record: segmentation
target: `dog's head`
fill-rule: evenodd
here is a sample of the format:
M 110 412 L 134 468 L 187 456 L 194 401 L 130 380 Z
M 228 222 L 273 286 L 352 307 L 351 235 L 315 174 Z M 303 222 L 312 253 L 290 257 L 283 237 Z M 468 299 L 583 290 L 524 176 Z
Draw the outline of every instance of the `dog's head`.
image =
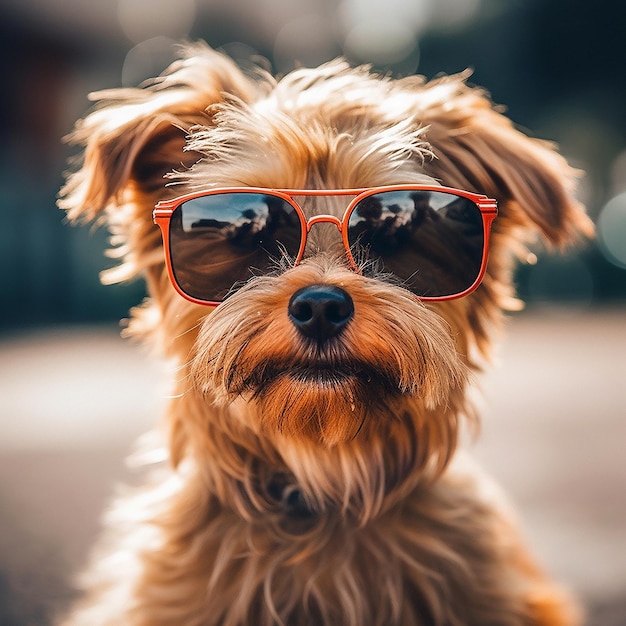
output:
M 386 466 L 383 482 L 429 467 L 435 472 L 445 465 L 455 445 L 459 416 L 472 414 L 466 395 L 468 373 L 487 352 L 502 310 L 513 306 L 512 269 L 529 239 L 538 235 L 554 246 L 562 246 L 592 229 L 572 191 L 575 173 L 550 145 L 520 133 L 480 90 L 468 86 L 464 75 L 427 82 L 417 76 L 395 81 L 337 61 L 315 69 L 297 70 L 278 82 L 261 72 L 245 75 L 228 59 L 202 45 L 193 45 L 165 75 L 143 88 L 98 93 L 99 107 L 78 125 L 72 139 L 85 147 L 84 158 L 63 189 L 61 204 L 73 219 L 106 215 L 123 263 L 104 278 L 112 282 L 144 274 L 151 298 L 135 311 L 130 331 L 148 336 L 181 364 L 180 393 L 196 400 L 196 410 L 173 411 L 172 450 L 177 461 L 212 429 L 226 431 L 240 449 L 262 446 L 297 472 L 303 484 L 322 456 L 332 450 L 335 465 L 367 448 L 362 464 Z M 153 222 L 154 204 L 180 196 L 218 188 L 303 190 L 360 189 L 396 185 L 409 187 L 441 185 L 497 199 L 499 213 L 491 228 L 488 263 L 480 286 L 463 297 L 438 301 L 420 299 L 406 287 L 408 276 L 423 271 L 434 254 L 458 265 L 469 236 L 490 230 L 475 210 L 461 240 L 423 241 L 426 253 L 395 277 L 345 239 L 341 218 L 355 196 L 295 194 L 286 200 L 270 194 L 268 198 L 288 206 L 297 243 L 280 241 L 272 270 L 250 271 L 247 283 L 235 272 L 236 286 L 216 309 L 183 298 L 170 281 L 160 232 Z M 252 208 L 239 210 L 240 223 L 229 214 L 219 220 L 211 211 L 203 223 L 213 234 L 198 242 L 214 251 L 210 254 L 189 247 L 179 272 L 196 272 L 195 284 L 223 284 L 228 292 L 233 267 L 216 234 L 243 239 L 266 227 L 271 204 L 259 193 L 248 200 L 266 203 L 266 215 Z M 359 204 L 358 214 L 389 226 L 416 219 L 418 201 L 411 197 L 412 211 L 402 214 L 371 196 Z M 202 225 L 202 218 L 190 212 L 180 231 Z M 297 248 L 304 231 L 307 243 L 297 264 L 289 251 Z M 446 219 L 422 212 L 420 220 Z

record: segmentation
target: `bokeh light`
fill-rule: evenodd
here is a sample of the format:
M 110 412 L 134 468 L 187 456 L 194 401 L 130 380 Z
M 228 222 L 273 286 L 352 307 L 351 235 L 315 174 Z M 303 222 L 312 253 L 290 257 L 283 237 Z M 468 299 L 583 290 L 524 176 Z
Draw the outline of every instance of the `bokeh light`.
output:
M 377 0 L 343 0 L 338 8 L 338 17 L 346 33 L 361 23 L 400 22 L 417 34 L 423 32 L 428 26 L 431 20 L 433 0 L 388 0 L 382 3 Z M 381 31 L 372 41 L 373 46 L 377 39 L 383 39 L 385 34 Z
M 438 30 L 452 32 L 466 27 L 468 23 L 475 19 L 481 6 L 481 0 L 439 0 L 432 3 L 432 26 Z
M 160 36 L 166 36 L 178 39 L 188 36 L 195 20 L 196 14 L 196 0 L 149 0 L 118 0 L 118 18 L 122 29 L 128 38 L 134 43 Z
M 344 50 L 347 56 L 360 62 L 369 62 L 379 65 L 390 65 L 400 62 L 417 50 L 418 43 L 415 32 L 405 23 L 400 20 L 387 19 L 375 21 L 363 21 L 353 26 L 346 36 L 344 43 Z
M 391 0 L 381 3 L 376 0 L 344 0 L 339 5 L 337 11 L 337 20 L 342 36 L 344 54 L 353 61 L 388 67 L 398 74 L 414 73 L 417 69 L 420 51 L 420 39 L 427 31 L 451 32 L 462 28 L 475 18 L 482 0 Z
M 416 51 L 418 44 L 418 36 L 428 26 L 432 9 L 432 0 L 393 0 L 383 3 L 372 0 L 345 0 L 338 6 L 338 22 L 343 33 L 343 46 L 345 55 L 358 62 L 373 63 L 377 65 L 390 65 L 401 61 Z
M 274 62 L 278 72 L 286 72 L 298 66 L 313 67 L 330 60 L 338 54 L 338 48 L 334 36 L 332 26 L 326 18 L 321 15 L 312 14 L 299 17 L 285 23 L 277 34 L 274 44 Z
M 161 36 L 148 39 L 137 44 L 126 55 L 122 69 L 122 84 L 129 87 L 138 85 L 146 80 L 159 75 L 176 57 L 176 42 L 168 37 Z
M 601 249 L 604 255 L 610 262 L 619 267 L 626 269 L 626 191 L 610 199 L 602 209 L 599 216 L 597 226 Z

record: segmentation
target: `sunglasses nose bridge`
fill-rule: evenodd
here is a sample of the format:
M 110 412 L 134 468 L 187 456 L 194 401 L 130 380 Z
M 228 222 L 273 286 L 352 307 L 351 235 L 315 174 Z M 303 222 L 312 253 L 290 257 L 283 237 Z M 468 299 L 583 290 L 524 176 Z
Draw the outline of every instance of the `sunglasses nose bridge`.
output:
M 313 226 L 320 224 L 330 224 L 335 226 L 340 235 L 340 239 L 343 243 L 343 247 L 346 248 L 346 246 L 343 235 L 343 222 L 337 217 L 330 214 L 321 214 L 310 217 L 306 222 L 306 232 L 303 234 L 305 239 L 303 243 L 303 249 L 307 247 L 308 243 L 308 238 Z M 330 233 L 325 234 L 316 231 L 313 245 L 318 249 L 329 249 L 329 246 L 332 246 L 332 240 L 328 238 Z
M 322 214 L 311 217 L 307 222 L 307 233 L 311 231 L 312 226 L 319 223 L 333 223 L 341 233 L 342 225 L 340 220 L 335 216 L 326 214 Z
M 307 238 L 313 226 L 319 224 L 333 224 L 341 234 L 342 230 L 342 223 L 340 219 L 333 215 L 327 214 L 320 214 L 311 217 L 307 220 L 306 225 L 306 233 Z M 329 244 L 328 240 L 326 243 Z M 320 236 L 318 232 L 318 237 Z

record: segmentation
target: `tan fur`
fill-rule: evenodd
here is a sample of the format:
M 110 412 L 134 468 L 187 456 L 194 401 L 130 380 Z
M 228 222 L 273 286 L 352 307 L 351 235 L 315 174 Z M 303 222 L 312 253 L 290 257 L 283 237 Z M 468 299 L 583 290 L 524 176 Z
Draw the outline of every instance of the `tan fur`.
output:
M 63 624 L 78 626 L 307 625 L 570 626 L 579 623 L 575 605 L 542 574 L 522 542 L 506 506 L 490 497 L 489 481 L 455 454 L 461 422 L 477 418 L 468 396 L 469 383 L 486 357 L 504 310 L 516 305 L 510 275 L 524 244 L 537 235 L 560 247 L 592 232 L 590 222 L 571 193 L 576 175 L 550 145 L 525 136 L 462 75 L 429 82 L 417 77 L 395 81 L 337 61 L 313 70 L 299 70 L 278 81 L 267 75 L 244 76 L 232 62 L 202 44 L 194 44 L 165 75 L 142 89 L 115 90 L 95 95 L 100 105 L 78 125 L 72 141 L 84 147 L 83 157 L 62 192 L 60 204 L 73 219 L 105 217 L 122 263 L 104 278 L 110 282 L 144 275 L 151 298 L 135 310 L 128 330 L 174 360 L 178 367 L 166 415 L 168 462 L 147 485 L 118 503 L 109 517 L 109 528 L 84 580 L 88 593 Z M 425 305 L 381 276 L 367 277 L 349 269 L 335 229 L 314 225 L 304 261 L 295 268 L 286 261 L 274 275 L 255 278 L 215 309 L 192 304 L 177 295 L 167 277 L 159 234 L 150 217 L 155 202 L 192 190 L 235 185 L 292 188 L 336 188 L 432 181 L 488 195 L 499 201 L 486 277 L 477 291 L 462 299 Z M 299 335 L 287 317 L 287 304 L 294 291 L 311 284 L 340 285 L 353 299 L 356 313 L 343 334 L 317 349 Z M 338 198 L 308 199 L 303 204 L 306 212 L 341 214 L 345 206 Z M 297 378 L 294 369 L 323 364 L 328 377 Z

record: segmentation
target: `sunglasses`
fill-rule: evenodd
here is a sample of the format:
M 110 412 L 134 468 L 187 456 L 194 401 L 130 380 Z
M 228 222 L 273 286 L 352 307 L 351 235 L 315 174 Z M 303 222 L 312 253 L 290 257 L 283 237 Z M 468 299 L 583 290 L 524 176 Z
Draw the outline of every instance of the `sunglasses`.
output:
M 347 258 L 353 270 L 359 272 L 364 262 L 400 279 L 401 285 L 423 300 L 444 300 L 461 297 L 471 292 L 480 284 L 486 269 L 490 226 L 497 213 L 496 201 L 483 195 L 445 187 L 407 184 L 364 189 L 302 190 L 252 188 L 227 188 L 207 190 L 160 202 L 155 207 L 153 216 L 162 233 L 169 276 L 176 290 L 185 298 L 198 304 L 217 305 L 252 277 L 274 272 L 285 255 L 297 266 L 304 254 L 307 236 L 313 225 L 324 222 L 335 224 L 341 234 Z M 325 197 L 352 196 L 341 220 L 333 215 L 322 214 L 307 218 L 294 197 Z

